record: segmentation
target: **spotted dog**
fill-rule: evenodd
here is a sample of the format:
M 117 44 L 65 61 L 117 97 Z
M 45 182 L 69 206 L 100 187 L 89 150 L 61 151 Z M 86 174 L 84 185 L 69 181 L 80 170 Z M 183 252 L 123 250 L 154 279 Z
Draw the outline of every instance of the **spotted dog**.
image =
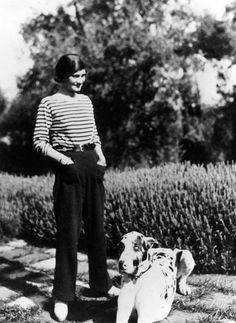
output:
M 155 239 L 146 236 L 134 231 L 123 236 L 121 243 L 121 253 L 119 259 L 119 269 L 122 276 L 122 285 L 118 301 L 118 308 L 117 312 L 116 323 L 127 323 L 133 309 L 137 309 L 138 319 L 137 323 L 151 323 L 163 320 L 169 314 L 174 298 L 176 291 L 184 295 L 188 295 L 191 291 L 190 287 L 186 285 L 186 280 L 194 268 L 195 263 L 191 253 L 187 250 L 159 248 L 158 243 Z

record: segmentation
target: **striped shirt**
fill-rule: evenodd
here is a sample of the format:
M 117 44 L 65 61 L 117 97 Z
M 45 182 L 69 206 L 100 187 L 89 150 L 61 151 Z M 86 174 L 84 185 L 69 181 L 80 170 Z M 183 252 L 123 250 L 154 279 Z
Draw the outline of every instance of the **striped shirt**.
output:
M 81 94 L 77 94 L 76 97 L 72 97 L 59 93 L 53 94 L 55 95 L 48 96 L 41 100 L 38 110 L 34 132 L 33 143 L 34 147 L 37 151 L 41 151 L 45 155 L 47 155 L 47 151 L 50 146 L 54 148 L 58 146 L 62 146 L 68 149 L 72 149 L 74 146 L 89 143 L 101 144 L 97 131 L 92 103 L 88 96 Z

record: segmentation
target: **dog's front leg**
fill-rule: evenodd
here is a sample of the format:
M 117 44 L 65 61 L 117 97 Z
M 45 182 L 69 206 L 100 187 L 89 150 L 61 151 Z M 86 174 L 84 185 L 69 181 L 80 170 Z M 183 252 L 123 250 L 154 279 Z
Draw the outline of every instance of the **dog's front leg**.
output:
M 190 251 L 186 250 L 178 250 L 176 248 L 177 273 L 177 292 L 183 295 L 188 295 L 191 293 L 191 289 L 187 284 L 187 279 L 188 277 L 191 273 L 195 265 L 195 262 L 192 255 Z
M 134 306 L 135 296 L 135 285 L 131 279 L 129 282 L 124 283 L 124 284 L 120 292 L 118 299 L 118 306 L 116 319 L 116 323 L 128 323 L 129 318 L 132 312 Z

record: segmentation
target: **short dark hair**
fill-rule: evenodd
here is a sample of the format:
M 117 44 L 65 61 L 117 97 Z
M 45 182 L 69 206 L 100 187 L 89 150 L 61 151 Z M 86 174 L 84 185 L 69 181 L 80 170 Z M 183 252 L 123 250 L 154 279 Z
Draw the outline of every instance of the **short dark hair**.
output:
M 61 82 L 66 78 L 72 75 L 77 71 L 85 68 L 85 65 L 81 58 L 80 58 L 78 54 L 69 53 L 71 54 L 67 54 L 60 57 L 56 65 L 55 70 L 55 81 L 60 83 Z

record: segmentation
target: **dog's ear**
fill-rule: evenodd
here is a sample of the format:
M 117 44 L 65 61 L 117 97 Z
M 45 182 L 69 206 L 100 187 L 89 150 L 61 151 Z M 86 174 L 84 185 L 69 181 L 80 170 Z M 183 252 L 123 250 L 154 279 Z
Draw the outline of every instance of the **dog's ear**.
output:
M 180 263 L 183 251 L 182 253 L 182 250 L 175 248 L 177 249 L 174 249 L 176 259 L 175 257 L 175 266 L 178 267 Z
M 150 263 L 151 257 L 151 256 L 148 250 L 145 250 L 142 257 L 142 262 L 145 261 L 149 261 Z
M 143 243 L 143 247 L 146 251 L 147 250 L 151 248 L 158 248 L 159 246 L 159 242 L 153 238 L 151 237 L 145 237 Z

